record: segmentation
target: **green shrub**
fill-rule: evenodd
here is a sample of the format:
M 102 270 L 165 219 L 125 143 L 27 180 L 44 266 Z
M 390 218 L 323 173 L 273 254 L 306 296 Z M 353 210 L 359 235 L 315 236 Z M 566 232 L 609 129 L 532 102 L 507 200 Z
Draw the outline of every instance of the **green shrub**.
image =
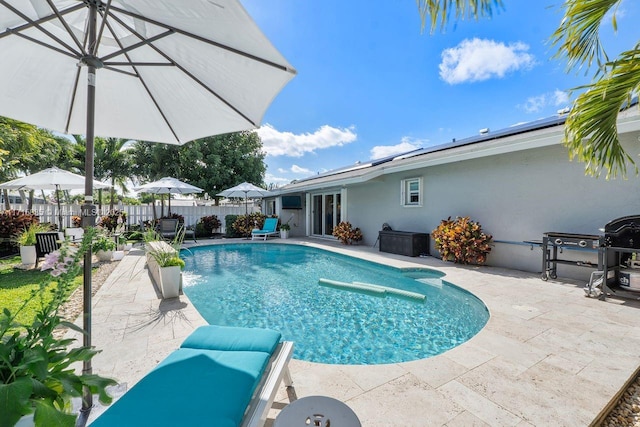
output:
M 241 237 L 241 235 L 239 231 L 234 228 L 234 225 L 238 217 L 238 215 L 226 215 L 225 218 L 225 224 L 226 232 L 225 236 L 230 238 L 237 237 Z
M 15 235 L 13 240 L 20 246 L 34 246 L 36 243 L 36 233 L 49 231 L 49 227 L 45 225 L 35 222 L 32 223 L 26 228 Z
M 101 250 L 106 252 L 115 250 L 117 245 L 115 241 L 111 238 L 107 236 L 101 236 L 97 237 L 93 242 L 91 247 L 93 252 L 97 252 Z
M 255 212 L 247 215 L 239 215 L 236 219 L 234 223 L 234 229 L 238 232 L 239 236 L 244 237 L 250 236 L 252 230 L 256 228 L 261 229 L 264 223 L 266 216 L 259 212 Z
M 440 224 L 432 233 L 436 248 L 440 253 L 443 260 L 464 264 L 482 264 L 486 262 L 486 258 L 491 249 L 492 236 L 484 233 L 480 224 L 473 221 L 468 217 L 458 217 L 452 221 L 450 216 L 447 220 L 442 220 Z

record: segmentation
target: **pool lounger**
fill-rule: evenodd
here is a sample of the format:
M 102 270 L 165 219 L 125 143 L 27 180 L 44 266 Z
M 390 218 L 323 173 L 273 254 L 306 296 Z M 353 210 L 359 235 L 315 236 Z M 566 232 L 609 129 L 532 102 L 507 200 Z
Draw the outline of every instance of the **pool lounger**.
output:
M 198 426 L 202 425 L 231 426 L 263 426 L 281 380 L 289 387 L 292 383 L 287 367 L 293 351 L 293 342 L 280 342 L 281 335 L 275 330 L 214 326 L 199 327 L 174 351 L 111 406 L 90 425 L 94 427 L 147 426 Z
M 387 295 L 406 298 L 417 301 L 424 302 L 426 297 L 425 295 L 409 291 L 362 282 L 356 282 L 350 283 L 337 281 L 328 279 L 320 278 L 318 283 L 321 285 L 352 291 L 372 294 L 376 296 L 384 297 Z

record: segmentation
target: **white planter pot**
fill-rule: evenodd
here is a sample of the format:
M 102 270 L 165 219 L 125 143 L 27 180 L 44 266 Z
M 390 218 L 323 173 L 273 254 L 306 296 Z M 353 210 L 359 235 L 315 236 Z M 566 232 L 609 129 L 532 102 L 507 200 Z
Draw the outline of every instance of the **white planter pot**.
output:
M 181 285 L 182 276 L 181 272 L 181 268 L 178 266 L 171 266 L 169 267 L 160 267 L 160 285 L 163 298 L 174 298 L 179 296 Z
M 35 246 L 20 246 L 20 251 L 21 261 L 23 265 L 31 265 L 36 263 L 36 250 Z
M 129 251 L 133 248 L 133 244 L 131 243 L 126 243 L 124 246 L 124 251 Z
M 280 235 L 281 239 L 287 239 L 289 236 L 289 230 L 280 230 Z
M 124 257 L 124 251 L 122 250 L 116 250 L 118 251 L 114 251 L 112 256 L 112 260 L 117 261 L 122 260 Z
M 96 252 L 96 257 L 97 257 L 99 261 L 111 261 L 113 254 L 114 251 L 106 251 L 100 250 Z

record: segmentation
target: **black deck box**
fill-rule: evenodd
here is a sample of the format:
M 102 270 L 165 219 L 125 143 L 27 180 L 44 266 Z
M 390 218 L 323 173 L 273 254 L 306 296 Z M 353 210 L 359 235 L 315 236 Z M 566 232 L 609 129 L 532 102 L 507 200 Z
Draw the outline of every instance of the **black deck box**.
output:
M 411 256 L 429 255 L 429 234 L 425 233 L 410 232 L 404 231 L 379 231 L 379 249 L 381 252 L 385 252 L 402 255 Z

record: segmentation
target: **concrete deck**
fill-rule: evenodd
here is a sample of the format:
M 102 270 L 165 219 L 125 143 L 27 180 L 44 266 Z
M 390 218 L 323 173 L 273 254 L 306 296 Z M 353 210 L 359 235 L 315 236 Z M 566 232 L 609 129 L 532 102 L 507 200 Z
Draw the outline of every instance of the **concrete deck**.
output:
M 270 241 L 305 244 L 332 250 L 399 267 L 427 266 L 446 272 L 445 279 L 470 291 L 483 300 L 491 314 L 488 325 L 470 341 L 439 356 L 412 362 L 369 366 L 328 365 L 292 360 L 290 366 L 294 384 L 294 390 L 281 389 L 270 415 L 271 420 L 292 399 L 313 395 L 327 395 L 346 402 L 356 413 L 364 426 L 588 426 L 594 421 L 640 366 L 640 304 L 611 298 L 605 302 L 584 297 L 583 283 L 554 281 L 543 282 L 537 274 L 487 267 L 464 267 L 431 258 L 413 258 L 381 253 L 375 248 L 361 246 L 345 247 L 321 240 L 275 239 Z M 193 329 L 205 323 L 186 296 L 162 301 L 148 275 L 142 250 L 134 250 L 123 259 L 93 299 L 93 344 L 103 351 L 93 360 L 94 372 L 114 378 L 130 387 L 180 344 Z M 217 239 L 206 244 L 230 242 Z

